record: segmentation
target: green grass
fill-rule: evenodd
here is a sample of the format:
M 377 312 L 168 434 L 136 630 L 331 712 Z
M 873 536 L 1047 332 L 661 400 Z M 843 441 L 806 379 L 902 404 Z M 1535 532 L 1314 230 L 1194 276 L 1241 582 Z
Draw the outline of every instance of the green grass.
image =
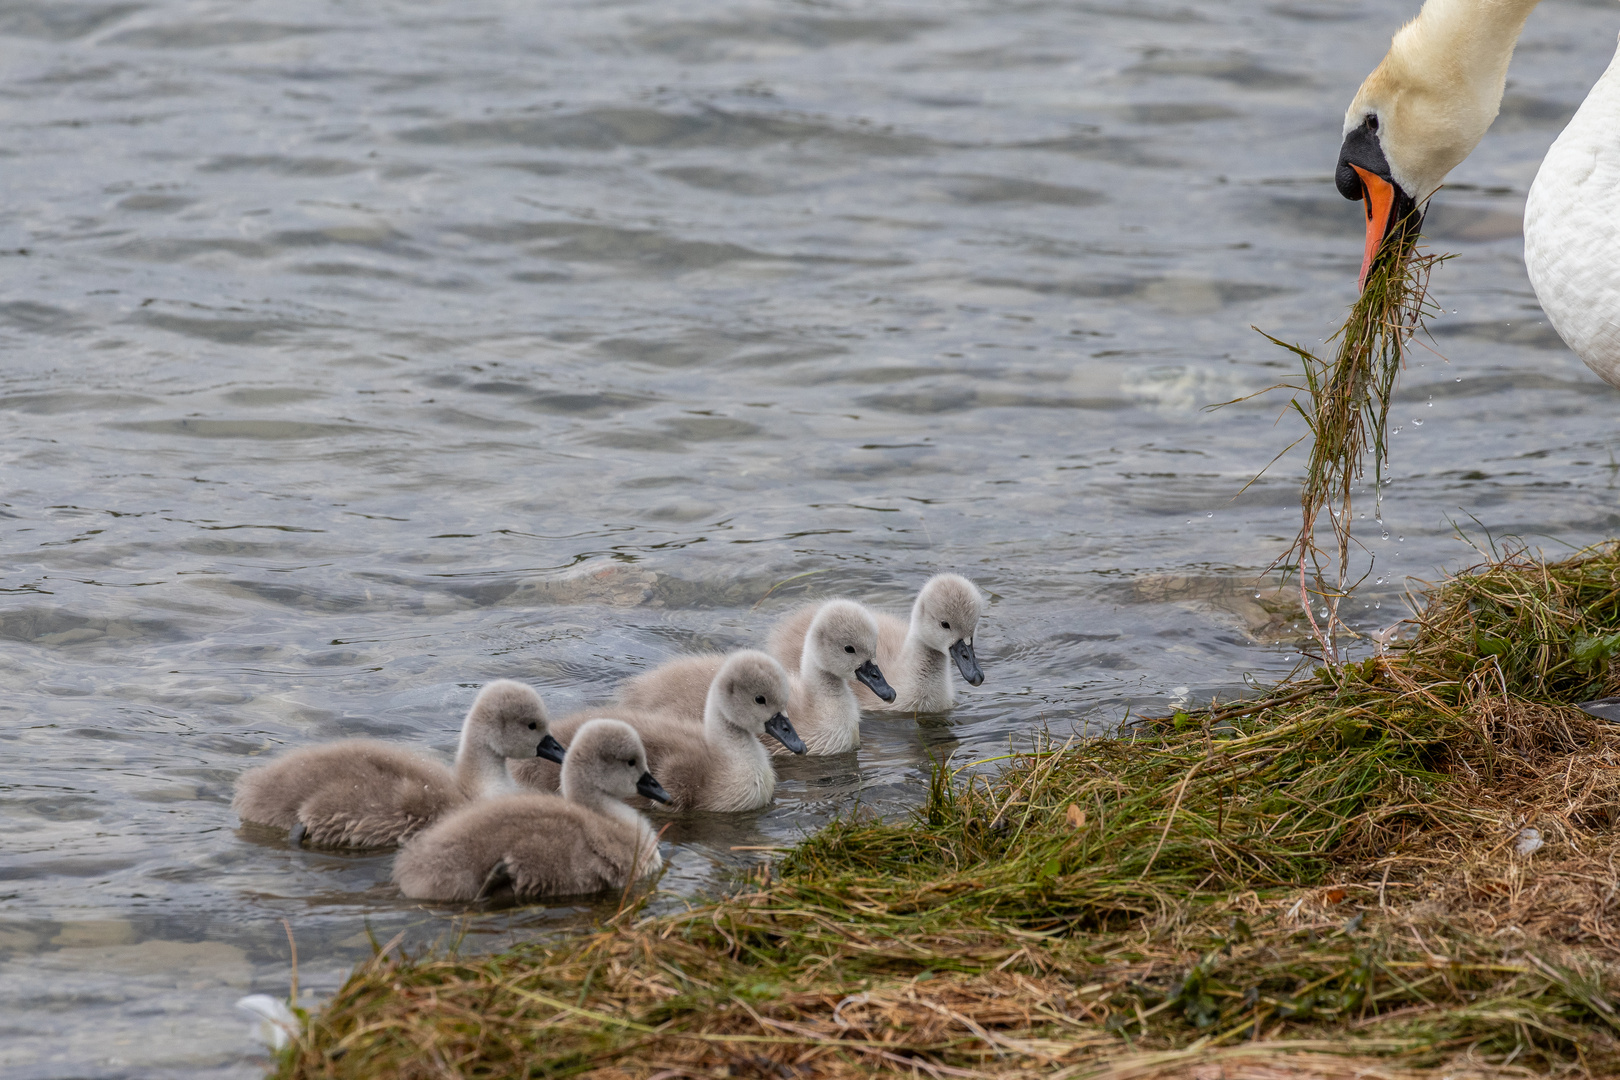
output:
M 1304 347 L 1264 334 L 1270 341 L 1294 354 L 1301 361 L 1304 384 L 1286 383 L 1282 387 L 1296 391 L 1288 406 L 1305 421 L 1309 448 L 1300 497 L 1301 525 L 1289 549 L 1280 555 L 1276 565 L 1296 567 L 1302 592 L 1309 588 L 1328 609 L 1326 621 L 1319 623 L 1307 604 L 1307 616 L 1326 657 L 1336 659 L 1335 639 L 1339 630 L 1338 603 L 1354 586 L 1350 581 L 1354 489 L 1363 480 L 1371 458 L 1376 504 L 1389 454 L 1387 417 L 1394 389 L 1411 338 L 1436 310 L 1426 296 L 1432 267 L 1450 257 L 1418 254 L 1420 216 L 1414 212 L 1386 237 L 1343 324 L 1329 343 L 1338 342 L 1331 361 Z M 1324 523 L 1331 540 L 1331 554 L 1325 552 L 1317 536 Z
M 1612 657 L 1620 643 L 1620 555 L 1610 546 L 1550 565 L 1519 555 L 1478 567 L 1431 592 L 1414 638 L 1393 652 L 1280 686 L 1262 698 L 1134 724 L 1110 739 L 1046 739 L 1013 755 L 995 776 L 938 769 L 925 804 L 906 822 L 849 818 L 820 830 L 732 895 L 672 916 L 623 913 L 597 932 L 486 957 L 382 957 L 357 971 L 277 1066 L 281 1077 L 472 1076 L 817 1076 L 899 1071 L 940 1077 L 1056 1073 L 1063 1077 L 1180 1075 L 1197 1063 L 1273 1070 L 1264 1075 L 1351 1076 L 1374 1064 L 1387 1075 L 1523 1075 L 1523 1071 L 1620 1075 L 1620 916 L 1613 827 L 1620 818 L 1620 731 L 1569 706 L 1613 686 Z M 1546 848 L 1526 858 L 1513 849 L 1527 823 L 1541 830 Z

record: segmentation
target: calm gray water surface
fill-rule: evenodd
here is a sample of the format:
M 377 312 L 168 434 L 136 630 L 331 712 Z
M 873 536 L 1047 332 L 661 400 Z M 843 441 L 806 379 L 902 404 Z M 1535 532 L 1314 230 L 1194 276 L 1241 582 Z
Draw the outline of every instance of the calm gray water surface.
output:
M 1231 693 L 1293 667 L 1299 640 L 1267 630 L 1253 582 L 1291 532 L 1297 463 L 1232 497 L 1299 430 L 1272 424 L 1281 401 L 1205 413 L 1200 406 L 1261 388 L 1292 369 L 1249 325 L 1314 343 L 1343 316 L 1360 258 L 1360 213 L 1330 186 L 1343 107 L 1415 1 L 780 2 L 6 2 L 0 2 L 0 414 L 5 424 L 0 678 L 0 1068 L 8 1077 L 253 1075 L 260 1066 L 231 1002 L 248 991 L 286 992 L 290 922 L 306 987 L 329 992 L 376 935 L 426 943 L 459 932 L 452 913 L 403 904 L 387 884 L 388 858 L 299 853 L 239 827 L 227 804 L 235 776 L 284 746 L 361 733 L 447 750 L 478 683 L 502 675 L 532 680 L 557 711 L 604 697 L 616 680 L 686 649 L 758 644 L 774 615 L 804 598 L 844 593 L 900 610 L 930 572 L 966 572 L 992 599 L 978 640 L 987 680 L 949 717 L 873 720 L 859 755 L 791 763 L 768 811 L 679 825 L 664 887 L 687 895 L 723 883 L 729 870 L 858 802 L 891 813 L 917 800 L 930 755 L 989 758 L 1040 728 L 1101 730 L 1132 708 Z M 1522 269 L 1518 218 L 1536 163 L 1613 51 L 1614 7 L 1548 0 L 1529 22 L 1499 124 L 1438 199 L 1428 232 L 1459 258 L 1437 272 L 1436 352 L 1405 375 L 1386 524 L 1359 523 L 1379 562 L 1351 617 L 1372 628 L 1397 616 L 1399 581 L 1471 558 L 1449 524 L 1582 544 L 1617 532 L 1614 399 L 1544 324 Z M 590 916 L 573 908 L 497 914 L 469 924 L 479 949 Z

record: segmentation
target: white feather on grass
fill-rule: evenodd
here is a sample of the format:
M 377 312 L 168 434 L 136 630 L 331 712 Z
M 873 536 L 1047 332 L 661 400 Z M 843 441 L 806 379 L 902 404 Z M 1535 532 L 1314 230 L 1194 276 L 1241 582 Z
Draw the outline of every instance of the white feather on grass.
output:
M 298 1018 L 283 1000 L 264 994 L 256 994 L 241 998 L 236 1003 L 236 1007 L 256 1018 L 249 1030 L 250 1037 L 275 1051 L 279 1051 L 298 1035 L 301 1023 Z

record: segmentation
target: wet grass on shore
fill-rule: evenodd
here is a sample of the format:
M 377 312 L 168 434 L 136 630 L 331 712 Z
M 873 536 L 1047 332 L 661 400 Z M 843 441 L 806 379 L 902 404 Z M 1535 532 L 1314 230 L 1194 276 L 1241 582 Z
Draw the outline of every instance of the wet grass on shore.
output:
M 1384 1076 L 1620 1075 L 1620 845 L 1620 730 L 1571 706 L 1616 687 L 1611 657 L 1620 649 L 1620 549 L 1607 545 L 1552 564 L 1518 554 L 1471 569 L 1431 591 L 1409 638 L 1382 655 L 1280 686 L 1260 698 L 1133 724 L 1110 739 L 1049 739 L 1012 757 L 997 776 L 937 774 L 926 803 L 909 822 L 846 819 L 817 832 L 732 896 L 670 916 L 621 915 L 595 933 L 479 957 L 383 955 L 358 970 L 277 1064 L 280 1077 L 713 1077 L 810 1078 L 893 1072 L 931 1077 Z

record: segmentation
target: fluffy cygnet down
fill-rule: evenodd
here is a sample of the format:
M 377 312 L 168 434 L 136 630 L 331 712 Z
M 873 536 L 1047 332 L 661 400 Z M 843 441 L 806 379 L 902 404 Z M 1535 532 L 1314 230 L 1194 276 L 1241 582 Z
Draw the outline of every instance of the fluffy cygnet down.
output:
M 789 676 L 791 693 L 788 714 L 809 755 L 829 755 L 860 748 L 860 706 L 848 681 L 854 678 L 887 702 L 895 696 L 876 661 L 879 633 L 878 622 L 868 610 L 854 601 L 838 600 L 821 605 L 814 613 L 806 637 L 811 646 L 803 651 L 797 674 Z M 706 697 L 709 686 L 726 657 L 713 653 L 680 658 L 624 683 L 617 699 L 628 708 L 644 710 L 692 709 Z M 764 740 L 772 754 L 788 754 L 789 748 L 775 739 Z
M 287 830 L 292 843 L 339 847 L 388 847 L 399 843 L 470 800 L 516 790 L 504 767 L 507 758 L 562 760 L 563 746 L 551 735 L 544 705 L 533 688 L 513 680 L 499 680 L 483 687 L 464 720 L 454 770 L 422 754 L 378 740 L 348 740 L 295 750 L 243 774 L 237 781 L 232 807 L 243 821 Z
M 875 613 L 879 628 L 877 663 L 897 695 L 891 700 L 882 700 L 867 687 L 853 688 L 861 708 L 921 712 L 940 712 L 955 704 L 955 691 L 948 667 L 952 660 L 967 683 L 978 686 L 984 679 L 972 644 L 982 609 L 979 591 L 968 579 L 956 574 L 938 574 L 925 583 L 914 603 L 909 624 L 887 613 Z M 780 622 L 772 634 L 767 648 L 786 666 L 799 666 L 808 632 L 817 608 L 804 608 Z
M 633 728 L 615 719 L 594 719 L 576 732 L 561 770 L 562 795 L 518 794 L 474 803 L 455 812 L 407 842 L 396 857 L 392 876 L 406 896 L 423 900 L 470 901 L 509 891 L 516 898 L 576 895 L 619 889 L 661 867 L 656 836 L 645 817 L 622 801 L 638 794 L 665 803 L 669 797 L 649 770 L 643 744 Z
M 728 655 L 712 678 L 700 711 L 674 704 L 663 710 L 637 709 L 615 706 L 580 712 L 555 723 L 554 730 L 564 741 L 587 720 L 607 714 L 631 724 L 642 738 L 651 768 L 671 795 L 671 807 L 680 810 L 741 811 L 766 806 L 774 797 L 775 771 L 759 736 L 769 734 L 796 754 L 806 751 L 786 713 L 791 693 L 785 671 L 772 657 L 756 650 L 744 650 Z M 558 790 L 559 770 L 543 761 L 511 762 L 512 775 L 522 784 L 543 791 Z

